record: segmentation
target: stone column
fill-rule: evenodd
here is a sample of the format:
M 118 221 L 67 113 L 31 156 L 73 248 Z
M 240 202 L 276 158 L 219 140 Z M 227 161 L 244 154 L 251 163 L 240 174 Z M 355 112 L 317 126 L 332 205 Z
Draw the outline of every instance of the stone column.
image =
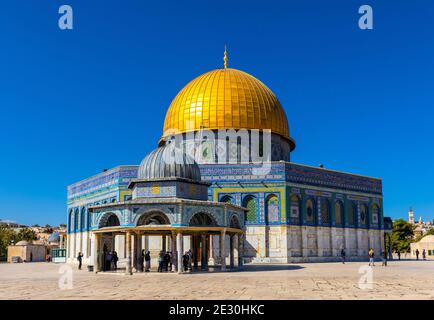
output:
M 198 260 L 199 248 L 199 244 L 200 238 L 197 236 L 199 235 L 194 235 L 193 237 L 192 235 L 193 241 L 193 247 L 192 251 L 193 255 L 193 268 L 196 272 L 198 268 Z
M 132 233 L 132 272 L 137 272 L 138 268 L 138 259 L 137 248 L 138 236 L 136 233 Z
M 138 232 L 135 239 L 136 265 L 136 272 L 143 272 L 143 265 L 141 264 L 142 246 L 142 234 L 139 232 Z
M 172 265 L 175 269 L 176 272 L 178 269 L 178 264 L 177 249 L 176 236 L 176 232 L 174 231 L 172 231 L 171 237 L 171 241 L 172 247 L 171 245 L 172 260 L 174 260 L 174 262 Z
M 238 250 L 238 267 L 241 268 L 242 268 L 243 264 L 243 252 L 244 246 L 243 248 L 244 238 L 242 234 L 238 234 L 237 236 Z
M 126 232 L 126 269 L 125 273 L 128 275 L 132 275 L 132 259 L 131 254 L 132 256 L 131 241 L 132 235 L 130 231 Z
M 180 231 L 176 236 L 177 244 L 177 268 L 178 274 L 181 274 L 183 270 L 182 259 L 184 249 L 183 248 L 183 235 Z
M 205 234 L 201 234 L 201 269 L 204 270 L 202 271 L 207 270 L 208 266 L 207 259 L 208 261 L 208 255 L 207 248 L 208 250 L 207 241 L 207 235 Z
M 166 235 L 162 235 L 162 249 L 160 249 L 164 252 L 168 251 L 166 249 Z
M 92 251 L 93 251 L 93 257 L 94 263 L 93 261 L 94 267 L 94 272 L 96 273 L 101 271 L 100 258 L 100 244 L 101 234 L 97 233 L 95 233 L 94 236 L 94 247 Z
M 233 270 L 234 268 L 234 235 L 230 235 L 230 270 Z
M 225 248 L 225 231 L 221 231 L 219 238 L 219 252 L 221 264 L 221 269 L 222 271 L 226 271 L 226 267 Z

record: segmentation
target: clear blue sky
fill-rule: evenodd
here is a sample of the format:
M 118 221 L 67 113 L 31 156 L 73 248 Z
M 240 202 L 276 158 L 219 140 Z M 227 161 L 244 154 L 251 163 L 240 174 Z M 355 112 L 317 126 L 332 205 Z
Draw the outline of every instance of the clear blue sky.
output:
M 2 2 L 0 6 L 0 148 L 0 217 L 28 224 L 66 223 L 66 186 L 108 168 L 122 164 L 137 164 L 156 144 L 161 132 L 166 109 L 177 92 L 189 81 L 203 72 L 222 66 L 223 45 L 228 44 L 230 66 L 250 73 L 260 79 L 275 92 L 285 109 L 297 147 L 292 157 L 294 162 L 312 165 L 324 163 L 327 168 L 383 178 L 385 214 L 394 218 L 405 216 L 409 206 L 413 206 L 417 216 L 434 219 L 434 150 L 434 45 L 432 34 L 434 27 L 434 5 L 431 0 L 395 1 L 310 1 L 212 1 L 140 1 L 136 0 L 110 1 L 39 0 Z M 62 31 L 57 27 L 58 9 L 61 4 L 71 4 L 74 10 L 74 31 Z M 358 30 L 358 7 L 363 4 L 371 4 L 374 11 L 374 31 Z

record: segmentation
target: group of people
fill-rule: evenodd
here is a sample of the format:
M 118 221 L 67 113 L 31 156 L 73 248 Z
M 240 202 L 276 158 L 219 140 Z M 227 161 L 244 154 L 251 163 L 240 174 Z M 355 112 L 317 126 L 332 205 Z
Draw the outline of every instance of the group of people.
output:
M 422 254 L 422 259 L 425 260 L 426 260 L 426 251 L 427 250 L 423 249 Z M 416 259 L 419 260 L 419 258 L 420 252 L 417 248 L 415 252 L 416 256 Z
M 375 266 L 374 262 L 375 254 L 373 248 L 368 249 L 369 266 Z M 384 249 L 381 254 L 382 264 L 382 266 L 387 266 L 387 260 L 388 258 L 387 253 Z M 341 249 L 341 260 L 344 265 L 346 261 L 346 254 L 345 249 Z
M 168 252 L 160 251 L 158 258 L 158 272 L 166 272 L 170 271 L 171 273 L 174 264 L 176 264 L 175 257 L 172 253 L 173 252 L 166 251 Z
M 116 251 L 110 251 L 108 252 L 104 252 L 104 258 L 103 267 L 103 271 L 117 271 L 117 263 L 119 259 Z

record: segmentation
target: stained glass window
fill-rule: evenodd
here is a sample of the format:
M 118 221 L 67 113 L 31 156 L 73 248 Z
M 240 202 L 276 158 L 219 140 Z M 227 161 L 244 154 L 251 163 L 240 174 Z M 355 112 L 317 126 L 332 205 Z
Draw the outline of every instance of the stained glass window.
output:
M 291 206 L 290 210 L 291 210 L 290 214 L 291 218 L 299 218 L 300 208 L 300 200 L 298 196 L 296 195 L 292 195 L 291 198 Z
M 379 208 L 378 206 L 374 204 L 372 207 L 372 224 L 376 225 L 378 224 L 379 212 Z
M 308 222 L 314 222 L 314 205 L 312 200 L 310 199 L 309 198 L 306 202 L 306 218 Z
M 328 200 L 326 199 L 321 199 L 321 221 L 323 225 L 328 225 L 330 222 L 330 204 Z
M 271 223 L 280 221 L 279 220 L 279 207 L 278 198 L 276 195 L 272 195 L 267 198 L 267 209 L 266 213 L 267 213 L 266 217 L 266 221 Z
M 339 226 L 343 224 L 343 206 L 341 202 L 339 201 L 338 200 L 335 204 L 335 224 Z
M 244 200 L 244 207 L 248 209 L 248 211 L 246 215 L 246 222 L 256 222 L 257 220 L 257 202 L 255 197 L 253 196 L 247 196 Z
M 367 216 L 368 212 L 366 211 L 368 211 L 366 205 L 362 204 L 360 207 L 360 220 L 361 224 L 365 225 L 367 221 Z
M 356 216 L 357 212 L 356 213 L 357 208 L 353 202 L 349 202 L 348 205 L 348 221 L 349 225 L 355 225 L 356 220 Z
M 227 195 L 223 196 L 220 200 L 220 202 L 234 204 L 233 198 L 231 196 Z

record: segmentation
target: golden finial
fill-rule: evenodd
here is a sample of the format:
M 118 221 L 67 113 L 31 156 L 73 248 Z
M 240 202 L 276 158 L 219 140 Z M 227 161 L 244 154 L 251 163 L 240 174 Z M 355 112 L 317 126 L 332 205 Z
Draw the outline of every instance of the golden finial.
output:
M 225 44 L 224 57 L 223 59 L 224 63 L 224 68 L 226 69 L 228 65 L 228 59 L 226 46 Z

